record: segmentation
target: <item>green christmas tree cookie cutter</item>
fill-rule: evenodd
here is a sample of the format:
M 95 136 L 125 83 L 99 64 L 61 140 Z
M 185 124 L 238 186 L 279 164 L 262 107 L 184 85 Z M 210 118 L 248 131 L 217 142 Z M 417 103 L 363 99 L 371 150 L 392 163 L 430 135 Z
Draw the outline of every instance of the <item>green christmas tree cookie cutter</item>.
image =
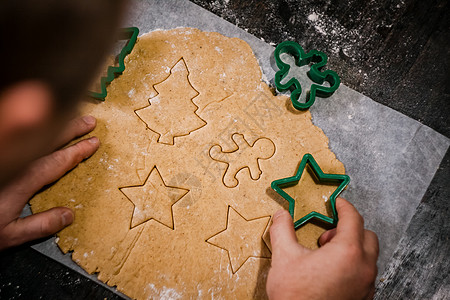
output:
M 101 90 L 100 92 L 94 92 L 90 91 L 89 94 L 93 98 L 104 101 L 107 95 L 107 85 L 113 81 L 117 75 L 120 75 L 125 69 L 124 59 L 132 50 L 136 42 L 140 30 L 136 27 L 130 27 L 128 28 L 121 28 L 119 38 L 121 40 L 129 40 L 126 44 L 122 49 L 118 56 L 118 66 L 109 66 L 107 70 L 107 76 L 101 78 L 101 82 L 100 86 Z
M 293 89 L 290 96 L 293 106 L 298 110 L 305 110 L 312 106 L 316 97 L 321 97 L 323 98 L 331 96 L 338 88 L 340 84 L 340 79 L 336 72 L 330 70 L 320 71 L 327 63 L 327 56 L 321 51 L 315 50 L 305 53 L 303 49 L 298 43 L 291 41 L 284 41 L 277 46 L 274 52 L 274 56 L 276 64 L 279 69 L 275 75 L 275 86 L 281 91 Z M 290 65 L 282 61 L 280 56 L 283 52 L 292 55 L 295 59 L 295 64 L 299 67 L 313 63 L 310 69 L 307 73 L 308 77 L 316 84 L 312 84 L 310 89 L 306 96 L 306 103 L 298 102 L 302 92 L 302 88 L 299 81 L 294 77 L 283 84 L 281 82 L 287 75 L 290 69 Z M 325 82 L 327 82 L 331 85 L 328 87 L 321 85 Z
M 294 228 L 297 229 L 309 221 L 314 218 L 321 220 L 330 224 L 336 226 L 338 219 L 336 208 L 336 199 L 349 183 L 351 178 L 347 175 L 339 174 L 324 174 L 311 154 L 305 154 L 302 159 L 295 175 L 291 177 L 276 180 L 271 183 L 271 188 L 283 197 L 289 204 L 289 212 L 294 221 Z M 326 216 L 320 213 L 313 211 L 296 221 L 294 216 L 295 204 L 295 200 L 282 189 L 285 188 L 297 185 L 308 164 L 310 166 L 317 180 L 322 184 L 338 185 L 337 189 L 331 195 L 328 200 L 330 203 L 332 217 Z

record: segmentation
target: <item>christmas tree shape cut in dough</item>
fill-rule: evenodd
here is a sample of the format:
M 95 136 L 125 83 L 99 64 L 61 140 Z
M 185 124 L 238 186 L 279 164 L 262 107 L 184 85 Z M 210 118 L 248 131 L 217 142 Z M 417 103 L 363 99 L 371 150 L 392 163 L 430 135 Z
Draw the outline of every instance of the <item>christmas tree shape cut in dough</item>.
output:
M 250 257 L 261 258 L 270 258 L 270 251 L 262 237 L 269 223 L 270 216 L 248 220 L 229 205 L 228 210 L 228 215 L 226 228 L 222 231 L 211 237 L 206 242 L 223 249 L 227 251 L 231 265 L 233 274 L 237 272 L 241 267 Z
M 134 204 L 134 209 L 130 228 L 133 228 L 151 219 L 152 219 L 172 229 L 174 229 L 172 206 L 190 191 L 189 190 L 175 187 L 167 186 L 164 182 L 157 168 L 155 166 L 151 171 L 143 185 L 123 187 L 118 189 Z
M 232 188 L 237 186 L 239 182 L 236 178 L 237 173 L 246 168 L 249 170 L 250 176 L 253 180 L 258 180 L 262 173 L 259 164 L 259 159 L 268 159 L 274 155 L 275 151 L 275 145 L 269 138 L 259 138 L 251 145 L 247 142 L 242 134 L 235 133 L 231 137 L 236 147 L 233 151 L 223 151 L 221 145 L 215 145 L 210 148 L 209 154 L 212 159 L 227 164 L 227 168 L 223 176 L 223 182 L 226 187 Z
M 171 68 L 169 77 L 154 86 L 159 95 L 149 99 L 149 105 L 135 111 L 138 116 L 146 125 L 151 130 L 159 134 L 158 143 L 174 145 L 174 137 L 184 136 L 206 125 L 206 122 L 195 113 L 198 108 L 191 100 L 200 94 L 191 84 L 188 77 L 189 73 L 187 66 L 183 58 L 182 58 Z

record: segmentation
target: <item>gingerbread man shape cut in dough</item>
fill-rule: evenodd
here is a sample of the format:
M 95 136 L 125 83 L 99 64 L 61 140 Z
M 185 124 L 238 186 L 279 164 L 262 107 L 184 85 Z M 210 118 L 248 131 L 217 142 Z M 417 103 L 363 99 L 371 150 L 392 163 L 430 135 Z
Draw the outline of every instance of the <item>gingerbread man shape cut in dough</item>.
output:
M 223 176 L 223 182 L 226 187 L 231 188 L 236 187 L 239 182 L 236 177 L 237 173 L 246 168 L 249 170 L 250 177 L 254 180 L 258 180 L 262 173 L 259 164 L 259 159 L 268 159 L 274 155 L 275 151 L 275 145 L 269 138 L 258 138 L 251 146 L 247 141 L 242 134 L 234 133 L 231 137 L 236 147 L 233 151 L 223 151 L 221 145 L 215 145 L 210 148 L 209 155 L 213 160 L 227 164 L 227 167 Z

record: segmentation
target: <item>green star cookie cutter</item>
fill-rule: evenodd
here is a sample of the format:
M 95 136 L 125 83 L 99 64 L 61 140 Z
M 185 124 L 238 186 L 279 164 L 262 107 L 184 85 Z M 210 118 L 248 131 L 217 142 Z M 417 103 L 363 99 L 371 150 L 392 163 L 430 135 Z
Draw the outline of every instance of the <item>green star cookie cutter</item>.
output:
M 279 69 L 275 75 L 275 85 L 279 91 L 293 89 L 290 96 L 293 106 L 298 110 L 305 110 L 312 106 L 317 96 L 323 98 L 331 96 L 338 88 L 340 84 L 340 79 L 336 72 L 330 70 L 320 71 L 327 63 L 327 56 L 321 51 L 315 50 L 305 53 L 303 49 L 298 43 L 291 41 L 284 41 L 277 46 L 274 52 L 274 56 L 276 64 Z M 284 84 L 280 83 L 287 75 L 290 69 L 290 65 L 282 61 L 280 56 L 283 52 L 292 55 L 295 59 L 295 64 L 299 67 L 313 63 L 310 69 L 307 73 L 308 77 L 314 82 L 306 96 L 306 103 L 298 102 L 302 92 L 302 88 L 299 81 L 294 76 Z M 321 85 L 325 82 L 327 82 L 331 85 L 328 87 Z
M 94 98 L 98 100 L 104 101 L 107 95 L 107 85 L 113 81 L 117 75 L 120 75 L 125 69 L 124 59 L 132 50 L 136 42 L 140 30 L 136 27 L 131 27 L 127 28 L 121 28 L 119 38 L 121 40 L 128 40 L 127 44 L 124 46 L 118 56 L 118 66 L 109 66 L 107 70 L 107 76 L 101 78 L 101 85 L 100 83 L 101 91 L 99 92 L 95 92 L 89 91 L 89 95 Z
M 350 183 L 350 178 L 348 175 L 334 174 L 324 174 L 311 154 L 305 154 L 302 159 L 295 175 L 291 177 L 276 180 L 271 183 L 271 188 L 283 197 L 289 204 L 289 212 L 294 221 L 294 228 L 297 229 L 309 221 L 314 218 L 321 220 L 330 224 L 336 226 L 338 219 L 336 208 L 336 199 L 339 195 L 346 187 Z M 338 185 L 338 187 L 329 198 L 331 208 L 332 218 L 329 217 L 315 211 L 313 211 L 298 220 L 294 219 L 295 200 L 282 189 L 285 188 L 297 185 L 300 179 L 308 164 L 310 166 L 315 176 L 320 183 Z

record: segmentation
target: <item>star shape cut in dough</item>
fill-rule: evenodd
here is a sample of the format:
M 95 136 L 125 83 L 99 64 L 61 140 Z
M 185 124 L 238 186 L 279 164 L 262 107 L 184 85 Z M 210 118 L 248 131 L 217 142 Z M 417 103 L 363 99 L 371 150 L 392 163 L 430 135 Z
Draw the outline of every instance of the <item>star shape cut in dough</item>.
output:
M 228 210 L 227 225 L 225 229 L 206 240 L 206 242 L 227 251 L 231 265 L 233 274 L 237 272 L 241 267 L 250 257 L 261 258 L 270 258 L 270 251 L 262 237 L 268 225 L 271 216 L 262 217 L 248 220 L 246 219 L 234 209 L 230 206 L 228 206 Z
M 311 154 L 305 154 L 303 157 L 295 175 L 291 177 L 276 180 L 271 183 L 271 187 L 286 200 L 289 202 L 289 211 L 294 221 L 294 227 L 297 229 L 312 219 L 316 218 L 336 226 L 338 219 L 336 208 L 336 199 L 349 183 L 351 178 L 347 175 L 339 174 L 324 174 Z M 303 173 L 307 166 L 309 165 L 314 174 L 313 174 L 321 184 L 329 184 L 338 186 L 329 198 L 332 217 L 326 216 L 315 211 L 311 212 L 297 220 L 296 221 L 294 216 L 295 208 L 295 200 L 282 189 L 296 185 L 297 185 L 300 180 Z
M 122 187 L 118 189 L 127 197 L 129 201 L 133 203 L 134 207 L 130 228 L 133 228 L 151 219 L 152 219 L 174 230 L 174 225 L 172 207 L 178 201 L 189 192 L 189 189 L 167 186 L 164 182 L 157 168 L 153 167 L 143 185 Z

